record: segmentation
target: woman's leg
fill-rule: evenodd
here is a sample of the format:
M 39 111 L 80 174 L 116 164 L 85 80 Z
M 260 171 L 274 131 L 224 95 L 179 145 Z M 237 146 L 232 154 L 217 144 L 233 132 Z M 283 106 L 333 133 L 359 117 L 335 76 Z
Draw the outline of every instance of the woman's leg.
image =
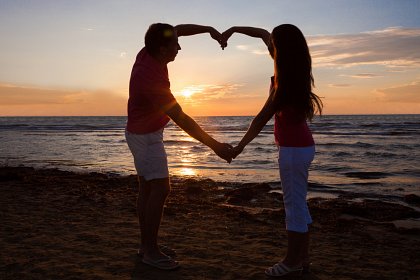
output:
M 310 268 L 310 229 L 308 224 L 308 232 L 307 232 L 304 240 L 302 241 L 304 242 L 302 246 L 301 256 L 302 264 L 304 272 L 309 272 Z
M 288 241 L 288 246 L 286 255 L 284 259 L 283 258 L 283 263 L 285 264 L 289 267 L 301 267 L 302 265 L 302 254 L 306 249 L 306 241 L 308 236 L 309 236 L 308 232 L 304 233 L 297 232 L 293 231 L 287 231 Z
M 312 222 L 307 205 L 306 199 L 307 191 L 308 173 L 309 165 L 313 159 L 314 153 L 313 147 L 305 148 L 298 148 L 280 147 L 279 156 L 279 160 L 280 174 L 283 191 L 283 198 L 286 215 L 286 226 L 288 238 L 288 247 L 286 256 L 283 261 L 287 265 L 293 267 L 300 266 L 309 259 L 309 238 L 308 225 Z

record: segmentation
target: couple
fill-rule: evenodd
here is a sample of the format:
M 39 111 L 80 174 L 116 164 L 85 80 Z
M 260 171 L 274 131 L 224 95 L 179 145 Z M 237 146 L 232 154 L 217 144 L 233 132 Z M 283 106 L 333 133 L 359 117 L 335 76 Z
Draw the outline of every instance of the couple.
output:
M 141 245 L 138 253 L 144 263 L 165 270 L 178 268 L 179 263 L 169 256 L 173 249 L 159 247 L 157 239 L 165 201 L 170 191 L 170 184 L 166 153 L 163 142 L 163 129 L 170 119 L 191 136 L 209 147 L 220 157 L 228 162 L 240 154 L 247 144 L 253 140 L 271 118 L 275 116 L 275 140 L 279 148 L 279 164 L 286 216 L 286 227 L 288 238 L 288 248 L 285 258 L 265 271 L 268 276 L 283 276 L 293 272 L 298 272 L 309 269 L 309 226 L 312 222 L 306 201 L 308 170 L 315 153 L 314 142 L 306 121 L 311 120 L 317 111 L 321 114 L 322 102 L 312 91 L 313 82 L 310 53 L 304 36 L 298 28 L 289 24 L 278 25 L 271 33 L 263 29 L 251 27 L 232 27 L 221 34 L 212 27 L 190 24 L 178 25 L 174 27 L 168 24 L 157 23 L 151 25 L 145 34 L 145 46 L 138 54 L 132 70 L 129 89 L 128 118 L 126 129 L 126 139 L 133 156 L 139 180 L 139 191 L 137 201 L 137 207 L 141 237 Z M 194 35 L 207 32 L 224 48 L 232 34 L 239 33 L 262 39 L 267 46 L 274 63 L 275 74 L 271 79 L 270 94 L 264 106 L 252 122 L 247 132 L 236 147 L 217 141 L 209 135 L 189 116 L 183 111 L 170 91 L 167 64 L 174 60 L 180 48 L 177 37 Z

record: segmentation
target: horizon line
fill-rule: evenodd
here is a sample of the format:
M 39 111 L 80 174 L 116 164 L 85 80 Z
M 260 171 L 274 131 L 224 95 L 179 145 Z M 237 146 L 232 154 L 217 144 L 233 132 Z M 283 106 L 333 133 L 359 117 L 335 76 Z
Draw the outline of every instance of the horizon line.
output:
M 127 115 L 7 115 L 1 116 L 0 114 L 0 118 L 26 117 L 127 117 Z M 313 117 L 334 116 L 371 116 L 398 115 L 420 115 L 420 113 L 385 113 L 381 114 L 373 113 L 365 113 L 361 114 L 330 114 L 316 115 Z M 201 115 L 189 115 L 192 117 L 253 117 L 257 115 Z

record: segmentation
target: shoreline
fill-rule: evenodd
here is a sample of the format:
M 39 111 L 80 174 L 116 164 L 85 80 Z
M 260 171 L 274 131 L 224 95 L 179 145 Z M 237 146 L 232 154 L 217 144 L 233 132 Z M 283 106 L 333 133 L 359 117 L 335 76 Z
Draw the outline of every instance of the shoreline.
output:
M 29 167 L 0 167 L 0 206 L 1 210 L 0 243 L 0 279 L 211 279 L 265 279 L 264 269 L 280 260 L 286 249 L 286 233 L 284 229 L 284 212 L 281 193 L 273 192 L 268 183 L 230 183 L 176 176 L 171 178 L 172 190 L 165 207 L 160 233 L 161 242 L 176 249 L 182 268 L 172 272 L 163 272 L 142 264 L 136 254 L 139 239 L 135 206 L 137 191 L 136 175 L 110 176 L 99 172 L 79 173 L 54 169 L 36 169 Z M 337 198 L 312 198 L 308 200 L 310 210 L 313 217 L 311 254 L 313 266 L 311 274 L 305 275 L 301 279 L 415 279 L 420 273 L 420 266 L 417 261 L 420 244 L 420 229 L 397 221 L 419 220 L 419 197 L 414 195 L 407 198 L 407 206 L 373 199 L 365 199 L 342 195 Z

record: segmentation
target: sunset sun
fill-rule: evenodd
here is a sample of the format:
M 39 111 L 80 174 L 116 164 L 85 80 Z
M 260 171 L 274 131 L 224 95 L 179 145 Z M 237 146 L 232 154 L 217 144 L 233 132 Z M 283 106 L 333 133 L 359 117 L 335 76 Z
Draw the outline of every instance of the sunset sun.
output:
M 186 98 L 190 98 L 195 92 L 194 90 L 190 89 L 186 88 L 188 89 L 185 89 L 181 91 L 181 95 Z
M 199 85 L 193 85 L 185 87 L 178 92 L 178 94 L 185 98 L 185 99 L 189 99 L 190 98 L 197 93 L 199 93 L 203 91 L 203 87 Z

